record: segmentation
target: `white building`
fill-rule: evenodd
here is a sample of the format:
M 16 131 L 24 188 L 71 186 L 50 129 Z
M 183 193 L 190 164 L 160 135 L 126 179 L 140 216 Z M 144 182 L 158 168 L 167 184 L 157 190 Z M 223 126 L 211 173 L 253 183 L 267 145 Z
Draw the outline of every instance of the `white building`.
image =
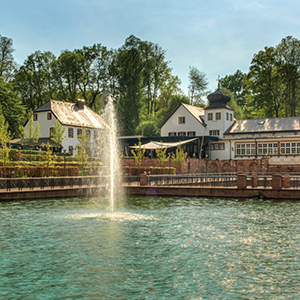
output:
M 208 141 L 210 148 L 205 150 L 206 157 L 212 159 L 246 159 L 268 157 L 270 158 L 270 163 L 300 163 L 300 117 L 235 120 L 233 110 L 226 104 L 231 100 L 229 96 L 221 92 L 219 85 L 217 90 L 208 96 L 209 106 L 204 109 L 185 104 L 180 105 L 161 127 L 161 137 L 171 136 L 200 137 L 218 137 L 217 141 Z
M 96 139 L 99 137 L 101 129 L 105 126 L 102 118 L 88 107 L 84 105 L 84 100 L 78 99 L 77 103 L 71 103 L 54 100 L 50 100 L 33 112 L 33 117 L 34 123 L 39 123 L 40 133 L 40 139 L 37 145 L 46 144 L 48 140 L 51 144 L 51 133 L 57 119 L 65 129 L 64 134 L 67 138 L 62 144 L 63 150 L 65 150 L 71 155 L 75 156 L 76 152 L 76 147 L 78 143 L 78 135 L 82 133 L 82 129 L 85 128 L 90 135 L 91 141 L 90 153 L 92 156 L 96 146 Z M 25 131 L 28 130 L 28 121 L 25 126 Z

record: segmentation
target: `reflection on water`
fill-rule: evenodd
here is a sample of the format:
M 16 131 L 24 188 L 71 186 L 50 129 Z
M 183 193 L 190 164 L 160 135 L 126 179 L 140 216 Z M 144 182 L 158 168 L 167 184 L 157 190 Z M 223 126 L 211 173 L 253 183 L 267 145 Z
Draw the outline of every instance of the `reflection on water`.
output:
M 279 202 L 252 200 L 245 201 L 195 198 L 151 198 L 133 197 L 126 200 L 124 211 L 111 214 L 107 212 L 106 204 L 95 198 L 79 198 L 6 202 L 0 203 L 0 249 L 1 257 L 0 280 L 0 299 L 180 299 L 299 299 L 300 291 L 299 264 L 300 257 L 299 232 L 299 202 Z

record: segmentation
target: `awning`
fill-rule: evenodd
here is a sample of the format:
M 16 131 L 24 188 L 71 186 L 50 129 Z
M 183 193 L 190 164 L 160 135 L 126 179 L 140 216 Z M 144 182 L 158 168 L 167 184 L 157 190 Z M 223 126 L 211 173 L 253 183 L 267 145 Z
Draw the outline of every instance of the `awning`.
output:
M 161 149 L 168 148 L 177 147 L 180 145 L 182 145 L 193 141 L 198 139 L 199 138 L 195 138 L 193 139 L 176 142 L 170 142 L 168 143 L 164 142 L 160 142 L 152 141 L 141 146 L 141 149 L 150 149 L 152 150 L 157 149 Z M 130 146 L 130 148 L 139 148 L 139 146 Z

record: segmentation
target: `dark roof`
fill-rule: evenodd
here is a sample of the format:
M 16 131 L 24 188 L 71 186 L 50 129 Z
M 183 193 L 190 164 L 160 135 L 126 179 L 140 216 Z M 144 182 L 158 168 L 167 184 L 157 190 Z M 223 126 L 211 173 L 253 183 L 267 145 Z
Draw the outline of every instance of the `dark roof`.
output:
M 232 110 L 227 104 L 230 100 L 230 96 L 222 92 L 220 87 L 220 83 L 218 84 L 218 88 L 215 92 L 208 95 L 207 98 L 209 101 L 209 105 L 206 109 L 225 108 Z
M 239 120 L 234 123 L 224 134 L 243 134 L 252 133 L 275 132 L 287 132 L 300 131 L 300 117 L 288 117 L 284 118 L 265 118 L 257 119 Z
M 84 127 L 91 128 L 97 128 L 101 129 L 106 125 L 101 117 L 101 116 L 96 113 L 88 107 L 84 105 L 82 109 L 81 109 L 74 103 L 58 101 L 59 100 L 50 100 L 34 111 L 35 113 L 40 112 L 47 111 L 51 111 L 60 122 L 64 125 Z

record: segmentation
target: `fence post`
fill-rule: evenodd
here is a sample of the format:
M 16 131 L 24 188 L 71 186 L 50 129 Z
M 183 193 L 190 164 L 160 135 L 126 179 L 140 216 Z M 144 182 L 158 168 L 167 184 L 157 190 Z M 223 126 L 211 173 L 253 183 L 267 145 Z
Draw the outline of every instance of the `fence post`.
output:
M 247 176 L 244 174 L 238 174 L 237 177 L 237 188 L 240 189 L 245 189 L 247 186 Z
M 140 186 L 147 185 L 148 182 L 146 181 L 148 181 L 147 174 L 140 174 Z
M 290 175 L 288 174 L 284 174 L 283 177 L 283 187 L 285 188 L 289 188 L 290 186 Z
M 257 174 L 252 174 L 252 187 L 257 187 L 258 185 Z
M 276 190 L 280 190 L 282 187 L 282 175 L 278 174 L 273 174 L 272 177 L 272 189 Z

